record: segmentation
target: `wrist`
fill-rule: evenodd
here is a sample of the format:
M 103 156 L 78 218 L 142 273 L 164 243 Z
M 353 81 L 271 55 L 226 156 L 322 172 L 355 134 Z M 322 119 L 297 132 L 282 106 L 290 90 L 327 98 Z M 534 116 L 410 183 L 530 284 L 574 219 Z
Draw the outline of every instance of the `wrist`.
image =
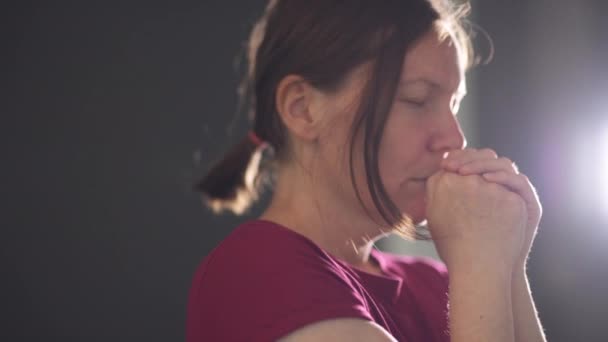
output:
M 450 328 L 453 341 L 465 341 L 478 340 L 483 336 L 482 340 L 514 341 L 512 297 L 511 284 L 511 269 L 507 267 L 498 267 L 489 263 L 466 264 L 454 264 L 449 272 L 449 316 Z
M 450 283 L 468 281 L 482 282 L 489 285 L 491 283 L 497 284 L 500 283 L 510 287 L 514 278 L 512 266 L 506 263 L 498 261 L 494 262 L 490 262 L 485 260 L 484 261 L 464 262 L 465 261 L 453 262 L 447 265 Z
M 476 274 L 479 273 L 502 274 L 508 274 L 510 278 L 516 269 L 514 265 L 506 260 L 506 258 L 500 256 L 494 257 L 475 255 L 477 256 L 470 256 L 460 255 L 444 261 L 450 273 Z M 517 267 L 518 272 L 526 273 L 518 268 Z

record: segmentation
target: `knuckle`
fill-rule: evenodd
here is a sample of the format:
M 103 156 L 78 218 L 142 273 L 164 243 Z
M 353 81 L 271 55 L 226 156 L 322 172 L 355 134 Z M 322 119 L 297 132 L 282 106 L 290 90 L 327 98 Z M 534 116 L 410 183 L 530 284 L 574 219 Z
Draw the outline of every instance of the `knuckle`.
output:
M 504 165 L 512 166 L 514 164 L 512 160 L 506 157 L 499 157 L 498 159 L 500 162 L 506 164 Z

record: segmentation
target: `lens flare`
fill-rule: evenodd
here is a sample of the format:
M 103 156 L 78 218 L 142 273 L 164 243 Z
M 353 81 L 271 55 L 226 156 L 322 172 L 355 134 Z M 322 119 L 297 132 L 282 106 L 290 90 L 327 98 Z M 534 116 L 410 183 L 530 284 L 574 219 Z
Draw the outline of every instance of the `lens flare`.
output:
M 600 183 L 598 189 L 600 192 L 600 199 L 603 210 L 605 215 L 608 216 L 608 127 L 604 131 L 600 141 L 600 165 L 598 169 L 599 173 L 598 176 L 598 180 Z

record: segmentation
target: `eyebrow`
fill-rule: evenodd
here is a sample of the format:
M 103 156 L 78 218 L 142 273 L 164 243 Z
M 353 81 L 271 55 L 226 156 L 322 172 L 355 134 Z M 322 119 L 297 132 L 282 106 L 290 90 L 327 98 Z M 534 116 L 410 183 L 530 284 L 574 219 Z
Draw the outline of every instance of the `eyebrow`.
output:
M 405 86 L 409 85 L 413 83 L 424 83 L 433 88 L 440 89 L 442 88 L 441 84 L 432 80 L 430 80 L 426 78 L 415 78 L 417 79 L 412 79 L 399 82 L 399 86 Z M 457 88 L 456 93 L 460 96 L 465 96 L 467 93 L 466 85 L 463 91 L 460 90 L 460 87 Z

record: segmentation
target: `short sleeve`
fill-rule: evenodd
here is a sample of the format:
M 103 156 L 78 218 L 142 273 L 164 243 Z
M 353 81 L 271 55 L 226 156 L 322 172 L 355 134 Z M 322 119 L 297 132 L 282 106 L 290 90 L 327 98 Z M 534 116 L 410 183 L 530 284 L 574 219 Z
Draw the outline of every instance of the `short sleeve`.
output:
M 187 341 L 272 341 L 308 324 L 332 318 L 349 317 L 372 320 L 366 302 L 342 268 L 334 262 L 312 243 L 292 232 L 273 227 L 249 226 L 238 229 L 207 257 L 195 275 L 189 298 L 187 329 Z

